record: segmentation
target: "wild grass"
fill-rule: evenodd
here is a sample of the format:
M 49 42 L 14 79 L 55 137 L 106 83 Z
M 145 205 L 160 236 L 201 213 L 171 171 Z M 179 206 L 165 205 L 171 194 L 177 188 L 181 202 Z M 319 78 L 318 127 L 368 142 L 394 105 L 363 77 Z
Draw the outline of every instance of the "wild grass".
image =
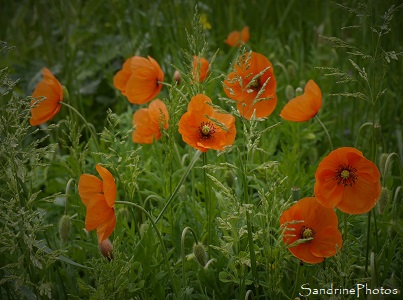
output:
M 386 296 L 393 300 L 401 298 L 403 265 L 402 256 L 403 145 L 402 64 L 402 4 L 394 1 L 352 1 L 346 5 L 325 1 L 312 1 L 309 6 L 303 1 L 81 1 L 24 1 L 4 3 L 0 15 L 0 80 L 0 163 L 0 225 L 0 292 L 3 299 L 292 299 L 302 294 L 301 285 L 307 283 L 313 288 L 355 288 L 358 283 L 372 288 L 397 289 L 400 294 Z M 323 91 L 323 105 L 318 115 L 327 129 L 334 147 L 355 146 L 380 168 L 384 196 L 369 214 L 345 216 L 338 211 L 340 229 L 348 228 L 341 251 L 320 265 L 303 264 L 289 252 L 283 242 L 279 216 L 298 199 L 312 195 L 318 163 L 332 150 L 324 129 L 315 119 L 302 123 L 286 122 L 279 117 L 280 110 L 309 79 L 314 79 Z M 278 104 L 275 111 L 263 121 L 236 118 L 237 137 L 233 146 L 221 152 L 211 150 L 202 156 L 182 141 L 177 124 L 191 97 L 198 93 L 205 93 L 224 111 L 237 115 L 233 103 L 225 99 L 222 82 L 233 67 L 240 52 L 250 50 L 262 53 L 272 61 L 277 81 Z M 131 142 L 132 114 L 142 106 L 130 104 L 113 85 L 113 77 L 127 57 L 151 55 L 159 62 L 171 87 L 165 86 L 159 96 L 166 104 L 170 115 L 169 127 L 158 142 L 146 146 Z M 115 176 L 120 204 L 116 204 L 117 225 L 111 237 L 114 258 L 110 261 L 99 254 L 96 233 L 84 231 L 85 207 L 79 198 L 77 185 L 81 174 L 95 174 L 95 163 L 104 165 Z M 30 96 L 41 76 L 40 69 L 48 66 L 69 92 L 68 104 L 80 112 L 95 134 L 95 139 L 83 120 L 65 106 L 52 121 L 38 127 L 29 126 Z M 201 54 L 211 62 L 210 76 L 205 83 L 191 83 L 191 58 Z M 230 31 L 242 29 L 245 24 L 250 27 L 251 37 L 245 48 L 231 48 L 223 42 Z M 59 222 L 64 215 L 70 227 L 68 237 L 60 239 Z M 356 295 L 325 295 L 330 299 L 356 299 Z M 181 71 L 183 82 L 177 86 L 173 76 L 176 69 Z M 206 253 L 193 253 L 196 240 L 203 245 Z M 379 295 L 366 295 L 361 299 L 384 299 Z M 324 295 L 310 295 L 308 299 L 326 299 Z M 207 264 L 200 265 L 200 255 L 205 257 Z M 128 201 L 142 208 L 123 205 Z

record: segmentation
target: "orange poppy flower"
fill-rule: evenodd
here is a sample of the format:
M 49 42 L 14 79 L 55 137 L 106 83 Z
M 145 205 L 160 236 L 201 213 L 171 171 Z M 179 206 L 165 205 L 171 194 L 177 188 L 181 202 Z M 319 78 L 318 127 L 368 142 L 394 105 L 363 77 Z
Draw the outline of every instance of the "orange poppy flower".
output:
M 151 144 L 155 138 L 156 141 L 162 136 L 161 131 L 161 125 L 166 129 L 168 128 L 168 123 L 169 117 L 167 109 L 165 104 L 161 100 L 157 99 L 150 103 L 149 108 L 143 108 L 135 112 L 133 116 L 133 124 L 136 128 L 132 136 L 132 140 L 137 143 L 144 144 Z
M 263 118 L 271 114 L 275 108 L 277 103 L 276 86 L 276 80 L 271 62 L 263 55 L 255 52 L 251 52 L 243 55 L 238 58 L 238 62 L 235 64 L 234 71 L 229 74 L 224 82 L 224 91 L 228 97 L 237 101 L 237 109 L 244 118 L 250 119 L 255 110 L 256 117 Z
M 239 47 L 242 43 L 246 43 L 249 40 L 250 36 L 249 32 L 249 28 L 250 27 L 246 26 L 241 30 L 243 31 L 233 31 L 229 34 L 227 38 L 224 42 L 230 46 L 232 47 L 236 46 Z
M 78 187 L 79 194 L 82 201 L 87 208 L 85 223 L 86 230 L 89 231 L 97 229 L 98 242 L 101 243 L 111 235 L 116 225 L 116 218 L 114 210 L 114 206 L 116 195 L 116 185 L 113 177 L 109 171 L 98 164 L 97 163 L 96 169 L 102 179 L 101 180 L 95 176 L 88 174 L 81 175 L 79 180 Z
M 231 114 L 218 113 L 211 105 L 207 104 L 212 102 L 210 98 L 202 94 L 198 94 L 193 97 L 189 103 L 187 112 L 182 116 L 179 122 L 179 132 L 182 136 L 183 141 L 202 152 L 206 152 L 210 149 L 219 150 L 223 150 L 225 146 L 232 145 L 235 139 L 236 132 L 235 119 Z
M 359 150 L 349 147 L 343 147 L 333 151 L 321 161 L 315 174 L 316 182 L 314 188 L 314 192 L 317 199 L 320 203 L 327 207 L 336 207 L 343 212 L 351 214 L 361 214 L 370 211 L 375 205 L 380 195 L 382 187 L 380 180 L 380 173 L 375 164 L 365 158 Z
M 116 73 L 113 80 L 114 86 L 126 96 L 129 102 L 136 104 L 142 104 L 151 100 L 156 97 L 162 88 L 162 83 L 164 79 L 164 74 L 158 63 L 148 55 L 148 59 L 139 56 L 135 56 L 126 60 L 121 70 Z
M 51 120 L 60 110 L 62 104 L 59 102 L 63 101 L 63 89 L 60 83 L 48 68 L 43 68 L 42 70 L 43 80 L 40 81 L 36 87 L 32 95 L 33 98 L 37 98 L 31 100 L 31 113 L 30 124 L 33 126 L 39 125 L 46 122 Z M 45 97 L 45 99 L 38 98 L 36 97 Z
M 194 56 L 193 59 L 193 71 L 192 69 L 193 80 L 197 82 L 202 82 L 206 79 L 208 74 L 207 74 L 209 66 L 209 62 L 204 58 L 200 58 L 196 56 Z
M 289 251 L 295 256 L 304 262 L 314 264 L 322 262 L 326 258 L 335 255 L 337 251 L 341 249 L 342 245 L 342 236 L 338 228 L 338 220 L 334 209 L 325 207 L 316 201 L 315 197 L 308 197 L 300 200 L 287 210 L 283 212 L 280 218 L 280 223 L 285 229 L 283 237 L 283 242 L 289 246 Z
M 313 80 L 309 80 L 304 89 L 304 94 L 292 99 L 285 105 L 280 114 L 283 119 L 290 121 L 298 122 L 302 122 L 307 121 L 315 116 L 318 112 L 322 105 L 322 95 L 321 91 L 319 87 Z

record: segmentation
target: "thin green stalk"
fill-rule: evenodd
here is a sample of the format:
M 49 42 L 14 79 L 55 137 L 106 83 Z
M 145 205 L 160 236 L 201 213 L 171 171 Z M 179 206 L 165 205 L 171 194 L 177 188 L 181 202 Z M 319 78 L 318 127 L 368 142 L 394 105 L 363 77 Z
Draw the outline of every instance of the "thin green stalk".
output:
M 354 146 L 355 149 L 357 146 L 359 137 L 362 129 L 367 126 L 372 125 L 374 124 L 370 122 L 365 122 L 367 123 L 362 124 L 359 129 L 356 140 Z
M 378 230 L 377 227 L 376 214 L 376 210 L 373 210 L 374 225 L 375 235 L 376 246 L 376 250 L 377 252 L 379 248 L 378 233 L 377 235 Z
M 170 88 L 172 88 L 176 90 L 183 98 L 187 98 L 182 92 L 182 91 L 175 86 L 171 84 L 164 82 L 158 81 L 158 83 L 166 86 Z
M 296 292 L 299 281 L 299 280 L 301 269 L 300 263 L 298 263 L 296 276 L 295 283 L 292 294 L 291 299 L 295 299 Z
M 366 252 L 365 268 L 365 272 L 369 271 L 368 270 L 369 254 L 369 249 L 370 231 L 371 211 L 368 212 L 367 225 L 367 235 Z
M 345 213 L 343 213 L 343 221 L 344 225 L 343 232 L 343 241 L 345 242 L 347 239 L 348 229 L 347 214 Z
M 248 241 L 248 245 L 250 253 L 251 267 L 254 280 L 255 287 L 258 288 L 259 284 L 258 271 L 257 273 L 256 260 L 253 238 L 253 234 L 249 211 L 249 207 L 246 211 L 247 229 Z M 241 162 L 243 161 L 243 173 L 242 171 L 244 193 L 243 194 L 243 204 L 249 203 L 248 192 L 247 172 L 248 150 L 246 146 L 247 144 L 246 136 L 244 133 L 244 152 L 247 157 L 243 160 L 241 156 Z M 244 128 L 246 127 L 243 119 Z M 259 297 L 258 293 L 256 297 Z
M 255 286 L 257 289 L 259 286 L 259 281 L 256 263 L 256 257 L 254 247 L 253 236 L 252 231 L 252 227 L 250 219 L 250 214 L 248 210 L 246 212 L 247 225 L 248 239 L 251 263 L 252 274 L 254 278 Z M 257 297 L 259 296 L 258 294 Z
M 190 171 L 193 167 L 195 163 L 201 154 L 202 152 L 198 150 L 197 151 L 192 160 L 188 166 L 178 184 L 165 205 L 158 216 L 157 217 L 155 221 L 155 223 L 157 223 L 165 212 L 171 203 L 173 199 L 179 190 L 181 186 L 185 180 Z
M 207 252 L 210 258 L 210 244 L 212 243 L 211 238 L 211 224 L 212 220 L 211 216 L 212 212 L 211 205 L 209 181 L 208 182 L 207 174 L 205 166 L 207 165 L 207 154 L 205 151 L 203 154 L 203 163 L 204 189 L 205 198 L 206 204 L 207 224 L 207 247 L 208 251 Z
M 327 129 L 323 123 L 322 122 L 316 114 L 315 118 L 320 124 L 324 130 L 327 137 L 332 150 L 334 149 L 332 141 L 329 133 Z
M 69 109 L 73 111 L 82 119 L 92 136 L 98 152 L 100 152 L 100 148 L 98 142 L 97 137 L 93 129 L 90 125 L 82 115 L 79 111 L 72 106 L 62 101 L 58 103 L 60 103 L 65 106 L 69 108 Z
M 178 293 L 176 285 L 173 276 L 170 266 L 168 257 L 164 242 L 162 238 L 161 234 L 156 225 L 156 223 L 153 219 L 149 212 L 142 207 L 132 202 L 124 201 L 115 201 L 115 204 L 122 204 L 129 205 L 133 206 L 143 212 L 147 217 L 150 221 L 157 235 L 162 248 L 162 252 L 166 265 L 168 273 L 174 289 L 175 295 L 178 296 Z
M 185 288 L 186 283 L 185 272 L 185 237 L 188 230 L 190 230 L 194 238 L 196 244 L 198 244 L 198 240 L 196 235 L 192 228 L 191 227 L 187 227 L 182 231 L 181 242 L 181 249 L 182 267 L 182 288 Z
M 252 290 L 248 290 L 245 295 L 245 300 L 248 300 L 250 295 L 253 295 L 251 296 L 252 298 L 250 299 L 255 299 L 254 295 Z

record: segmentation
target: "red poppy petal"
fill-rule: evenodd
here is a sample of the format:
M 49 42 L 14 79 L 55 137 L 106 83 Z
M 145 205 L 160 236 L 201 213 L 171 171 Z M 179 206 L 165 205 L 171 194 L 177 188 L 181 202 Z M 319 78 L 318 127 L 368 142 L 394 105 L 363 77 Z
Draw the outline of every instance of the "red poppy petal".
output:
M 92 205 L 87 207 L 86 218 L 85 222 L 86 228 L 86 230 L 90 231 L 95 229 L 100 226 L 104 223 L 107 222 L 113 213 L 113 208 L 110 208 L 106 202 L 105 198 L 101 195 L 97 195 L 99 196 L 93 198 L 91 204 Z
M 80 177 L 78 185 L 78 191 L 81 199 L 85 206 L 90 206 L 92 201 L 94 201 L 95 197 L 96 197 L 102 193 L 103 185 L 102 181 L 98 178 L 95 176 L 87 174 L 84 174 L 80 176 Z
M 102 179 L 103 183 L 103 192 L 107 203 L 109 207 L 113 207 L 116 197 L 116 185 L 113 177 L 111 173 L 105 168 L 98 164 L 96 166 L 97 173 L 98 172 Z
M 98 242 L 101 242 L 108 238 L 112 233 L 114 230 L 116 226 L 116 216 L 113 211 L 108 215 L 108 216 L 105 222 L 100 225 L 97 229 Z
M 141 69 L 136 69 L 132 74 L 129 79 L 127 83 L 126 90 L 126 95 L 130 103 L 141 104 L 148 102 L 153 99 L 160 91 L 163 85 L 159 84 L 155 72 L 148 68 L 143 68 Z
M 33 98 L 38 98 L 31 101 L 31 111 L 32 117 L 30 121 L 31 125 L 34 126 L 39 125 L 45 122 L 50 120 L 60 111 L 61 105 L 59 102 L 62 100 L 61 95 L 61 86 L 58 92 L 58 86 L 52 86 L 49 81 L 42 80 L 38 84 L 35 89 L 32 95 Z M 39 99 L 39 97 L 45 97 L 45 99 Z
M 152 101 L 149 106 L 149 113 L 151 121 L 158 127 L 157 131 L 159 132 L 159 127 L 161 122 L 165 123 L 165 128 L 168 128 L 168 123 L 167 123 L 169 119 L 168 111 L 166 105 L 161 100 L 157 99 L 153 101 Z
M 284 107 L 280 114 L 283 119 L 290 121 L 299 122 L 303 122 L 308 120 L 315 116 L 318 112 L 322 105 L 322 95 L 320 90 L 316 83 L 310 79 L 305 87 L 305 91 L 303 95 L 297 97 L 289 101 Z
M 309 243 L 304 243 L 298 245 L 294 247 L 288 248 L 289 250 L 294 256 L 307 263 L 313 264 L 317 264 L 318 263 L 323 262 L 324 258 L 316 256 L 311 252 Z
M 337 227 L 329 226 L 317 231 L 313 240 L 309 242 L 309 247 L 312 254 L 319 257 L 329 257 L 334 255 L 341 249 L 342 245 L 342 236 L 340 232 Z

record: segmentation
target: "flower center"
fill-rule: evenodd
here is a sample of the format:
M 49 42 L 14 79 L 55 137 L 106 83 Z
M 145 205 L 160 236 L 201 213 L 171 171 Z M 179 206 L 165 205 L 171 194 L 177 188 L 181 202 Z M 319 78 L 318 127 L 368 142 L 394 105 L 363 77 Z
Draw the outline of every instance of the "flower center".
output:
M 311 228 L 306 226 L 302 226 L 300 230 L 300 238 L 305 239 L 312 238 L 312 240 L 315 236 L 316 232 Z M 309 242 L 311 241 L 306 241 Z
M 357 169 L 345 164 L 338 167 L 335 173 L 335 175 L 333 179 L 336 180 L 338 185 L 342 184 L 345 186 L 343 187 L 349 186 L 353 186 L 358 177 L 357 173 L 356 175 Z
M 249 84 L 249 86 L 250 88 L 255 90 L 260 89 L 261 85 L 260 84 L 260 76 L 252 80 Z
M 209 139 L 212 137 L 215 132 L 215 127 L 209 122 L 202 122 L 200 126 L 198 127 L 198 131 L 200 135 L 200 138 L 204 140 Z

